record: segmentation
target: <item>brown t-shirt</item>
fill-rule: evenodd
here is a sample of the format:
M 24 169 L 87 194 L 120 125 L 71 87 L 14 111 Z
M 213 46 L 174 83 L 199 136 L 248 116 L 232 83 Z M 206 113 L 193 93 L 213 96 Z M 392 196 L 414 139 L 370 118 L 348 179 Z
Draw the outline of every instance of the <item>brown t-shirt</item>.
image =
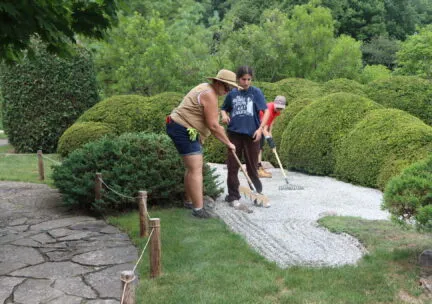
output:
M 173 120 L 177 123 L 187 128 L 191 127 L 196 129 L 200 134 L 202 143 L 211 133 L 205 122 L 204 111 L 204 107 L 200 104 L 199 99 L 201 93 L 212 90 L 210 84 L 206 83 L 202 83 L 194 88 L 187 94 L 179 105 L 172 111 L 170 115 Z

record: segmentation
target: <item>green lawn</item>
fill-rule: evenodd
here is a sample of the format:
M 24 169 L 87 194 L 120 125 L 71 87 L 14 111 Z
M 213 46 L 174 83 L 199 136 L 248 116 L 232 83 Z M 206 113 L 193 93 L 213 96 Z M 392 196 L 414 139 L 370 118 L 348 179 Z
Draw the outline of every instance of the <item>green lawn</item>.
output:
M 369 221 L 348 217 L 326 217 L 321 223 L 333 231 L 350 233 L 360 239 L 370 251 L 356 266 L 330 267 L 294 267 L 286 269 L 280 269 L 273 263 L 267 261 L 248 246 L 245 240 L 230 231 L 221 220 L 204 221 L 193 218 L 188 210 L 168 209 L 166 210 L 150 210 L 150 216 L 161 218 L 162 255 L 163 275 L 157 279 L 149 280 L 148 254 L 145 254 L 138 268 L 141 279 L 137 294 L 137 303 L 148 302 L 150 298 L 152 303 L 316 303 L 428 303 L 418 284 L 419 270 L 416 264 L 418 256 L 425 248 L 432 248 L 432 235 L 403 230 L 388 221 Z M 136 212 L 113 217 L 108 220 L 128 232 L 138 248 L 142 248 L 147 240 L 139 238 L 138 216 Z M 408 299 L 413 302 L 406 302 L 401 298 Z

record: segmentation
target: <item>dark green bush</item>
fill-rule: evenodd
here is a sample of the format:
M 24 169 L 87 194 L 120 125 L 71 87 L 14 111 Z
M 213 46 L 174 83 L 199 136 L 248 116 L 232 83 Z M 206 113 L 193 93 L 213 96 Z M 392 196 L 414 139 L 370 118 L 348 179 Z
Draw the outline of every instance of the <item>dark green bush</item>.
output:
M 69 59 L 63 59 L 48 53 L 45 48 L 40 42 L 34 41 L 32 47 L 36 55 L 32 61 L 27 56 L 19 63 L 13 65 L 3 66 L 0 79 L 4 99 L 3 116 L 4 127 L 10 142 L 18 152 L 34 152 L 40 148 L 46 152 L 52 152 L 56 150 L 58 140 L 63 132 L 86 110 L 97 102 L 98 98 L 95 75 L 90 54 L 84 48 L 76 47 L 76 55 Z
M 62 148 L 57 151 L 64 156 L 80 147 L 85 143 L 98 138 L 105 134 L 121 134 L 127 132 L 142 132 L 140 131 L 161 133 L 165 132 L 165 117 L 182 101 L 182 95 L 177 93 L 163 93 L 149 97 L 145 97 L 137 95 L 123 95 L 113 96 L 100 102 L 87 111 L 77 120 L 76 125 L 84 123 L 96 122 L 101 126 L 105 126 L 106 133 L 100 130 L 96 134 L 94 129 L 87 129 L 73 125 L 69 128 L 74 130 L 72 131 L 68 130 L 61 136 Z M 110 128 L 113 132 L 108 132 Z
M 365 97 L 367 97 L 366 93 L 365 92 L 365 86 L 353 80 L 348 79 L 344 78 L 341 78 L 337 79 L 333 79 L 326 82 L 322 85 L 323 94 L 327 94 L 326 95 L 339 92 L 344 92 L 354 94 Z
M 94 141 L 100 138 L 105 135 L 112 135 L 116 134 L 115 130 L 107 124 L 96 122 L 83 122 L 81 123 L 76 123 L 67 129 L 59 139 L 57 151 L 60 155 L 65 156 L 71 152 L 89 142 Z
M 401 224 L 405 224 L 414 221 L 418 229 L 423 230 L 432 231 L 432 153 L 428 158 L 420 162 L 414 164 L 403 170 L 402 174 L 391 178 L 385 188 L 384 197 L 383 208 L 389 210 L 392 215 L 392 219 Z
M 429 125 L 432 125 L 432 82 L 415 76 L 396 76 L 371 82 L 366 86 L 367 88 L 368 97 L 381 104 L 387 107 L 396 108 L 407 112 L 421 119 Z
M 264 82 L 260 82 L 256 81 L 258 82 L 253 82 L 253 86 L 255 86 L 262 90 L 267 102 L 272 102 L 277 95 L 282 95 L 280 89 L 278 85 L 274 83 Z
M 378 104 L 366 98 L 357 95 L 346 93 L 337 93 L 326 96 L 312 103 L 307 106 L 296 115 L 289 124 L 283 133 L 280 151 L 283 164 L 297 170 L 320 175 L 327 175 L 333 173 L 335 162 L 334 151 L 339 144 L 341 138 L 350 131 L 352 127 L 370 111 L 382 107 Z
M 53 174 L 54 185 L 62 192 L 64 202 L 68 205 L 99 211 L 119 210 L 136 207 L 136 201 L 117 195 L 113 191 L 103 190 L 103 200 L 95 201 L 94 196 L 94 181 L 96 172 L 101 172 L 105 183 L 112 189 L 124 195 L 131 197 L 136 197 L 139 190 L 144 190 L 148 192 L 148 204 L 153 205 L 168 205 L 179 204 L 184 191 L 183 181 L 184 173 L 184 166 L 171 140 L 167 135 L 151 133 L 127 133 L 115 138 L 105 137 L 85 145 L 82 149 L 78 149 L 71 153 L 63 162 L 61 166 L 55 167 Z M 205 194 L 214 197 L 218 196 L 222 191 L 215 182 L 213 171 L 206 165 L 205 176 Z
M 203 146 L 205 159 L 207 162 L 218 163 L 225 163 L 227 158 L 227 149 L 226 145 L 222 143 L 222 142 L 212 135 L 205 142 Z
M 403 111 L 395 109 L 381 109 L 372 111 L 352 129 L 350 133 L 343 138 L 338 148 L 335 152 L 336 160 L 335 172 L 337 177 L 347 181 L 354 182 L 366 186 L 375 187 L 383 189 L 390 178 L 400 174 L 402 170 L 411 164 L 427 157 L 428 154 L 432 152 L 432 128 L 424 123 L 419 119 Z

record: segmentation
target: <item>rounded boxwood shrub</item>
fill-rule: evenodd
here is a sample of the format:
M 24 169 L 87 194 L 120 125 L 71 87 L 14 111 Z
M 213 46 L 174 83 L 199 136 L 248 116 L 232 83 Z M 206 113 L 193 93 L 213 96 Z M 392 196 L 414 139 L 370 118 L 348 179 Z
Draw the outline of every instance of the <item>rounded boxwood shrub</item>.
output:
M 93 122 L 106 126 L 106 130 L 111 129 L 111 133 L 104 134 L 121 134 L 127 132 L 139 132 L 143 131 L 161 133 L 165 132 L 165 118 L 181 101 L 182 95 L 178 93 L 162 93 L 151 97 L 147 97 L 136 95 L 121 95 L 113 96 L 100 102 L 87 111 L 77 120 L 76 125 Z M 62 149 L 57 151 L 64 156 L 82 146 L 83 144 L 101 137 L 102 133 L 94 133 L 92 129 L 86 129 L 73 125 L 69 128 L 75 130 L 72 132 L 68 130 L 62 135 L 61 139 L 62 143 L 67 142 L 67 148 L 62 144 Z M 87 134 L 91 132 L 95 134 Z M 101 135 L 98 138 L 97 134 Z
M 428 154 L 432 152 L 432 127 L 427 125 L 419 119 L 403 111 L 395 109 L 380 109 L 369 112 L 341 141 L 341 143 L 335 153 L 336 158 L 335 173 L 338 178 L 366 186 L 375 187 L 383 189 L 386 184 L 391 177 L 400 174 L 403 169 L 411 164 L 427 157 Z
M 40 41 L 32 40 L 32 48 L 35 54 L 33 59 L 27 56 L 20 62 L 12 65 L 4 65 L 1 70 L 0 85 L 4 99 L 3 110 L 4 127 L 10 142 L 17 152 L 36 152 L 39 148 L 48 153 L 56 151 L 58 140 L 64 131 L 87 109 L 94 105 L 98 100 L 95 74 L 90 53 L 80 46 L 75 48 L 76 53 L 73 57 L 66 59 L 60 58 L 47 52 L 46 47 Z
M 282 136 L 281 149 L 281 159 L 284 165 L 297 170 L 319 175 L 327 175 L 333 173 L 335 162 L 334 151 L 339 144 L 342 137 L 350 131 L 352 127 L 370 111 L 383 107 L 369 99 L 357 95 L 346 93 L 336 93 L 327 96 L 314 102 L 307 106 L 294 117 L 285 130 Z
M 214 136 L 213 135 L 206 139 L 206 140 L 204 144 L 203 143 L 204 155 L 205 159 L 207 162 L 218 163 L 226 163 L 227 155 L 227 148 L 225 144 L 224 144 Z
M 278 87 L 277 95 L 285 95 L 288 104 L 297 99 L 308 98 L 313 98 L 322 97 L 322 90 L 321 85 L 315 82 L 308 80 L 300 78 L 287 78 L 279 81 L 274 84 Z
M 265 97 L 267 102 L 270 102 L 274 100 L 276 96 L 281 95 L 280 89 L 278 85 L 274 83 L 255 81 L 257 82 L 253 82 L 252 85 L 259 88 L 263 93 Z
M 432 82 L 415 76 L 394 76 L 392 77 L 371 82 L 367 86 L 368 97 L 381 104 L 387 107 L 396 108 L 407 112 L 421 119 L 429 125 L 432 125 Z
M 280 116 L 275 119 L 273 124 L 272 135 L 275 142 L 278 153 L 280 155 L 279 149 L 282 139 L 282 135 L 287 126 L 294 117 L 305 107 L 310 104 L 316 100 L 309 98 L 302 99 L 296 100 L 288 105 L 286 107 L 282 112 Z M 271 150 L 267 144 L 266 144 L 263 151 L 263 160 L 269 160 L 273 165 L 278 166 L 278 164 L 273 152 Z
M 184 173 L 184 167 L 182 161 L 171 140 L 166 134 L 144 133 L 126 133 L 114 138 L 104 137 L 96 141 L 86 144 L 83 148 L 75 150 L 63 161 L 62 165 L 54 168 L 53 175 L 54 184 L 60 191 L 66 204 L 72 206 L 76 206 L 101 212 L 112 210 L 119 210 L 136 207 L 136 201 L 116 194 L 112 190 L 103 189 L 103 198 L 99 201 L 95 201 L 94 185 L 95 173 L 100 172 L 105 183 L 113 190 L 130 197 L 136 197 L 139 190 L 144 190 L 148 192 L 148 204 L 153 205 L 170 205 L 179 204 L 184 191 L 183 181 Z M 214 197 L 218 196 L 222 191 L 215 182 L 214 170 L 205 165 L 205 194 Z
M 115 130 L 107 124 L 96 122 L 83 122 L 81 123 L 76 123 L 67 129 L 59 139 L 57 151 L 60 155 L 65 156 L 77 148 L 80 147 L 89 142 L 94 141 L 106 135 L 111 135 L 116 134 Z
M 384 195 L 383 208 L 388 210 L 392 215 L 393 220 L 401 224 L 411 223 L 414 221 L 419 230 L 423 230 L 432 231 L 432 152 L 427 159 L 413 164 L 405 169 L 401 174 L 390 179 L 385 188 Z
M 338 79 L 333 79 L 326 82 L 322 85 L 323 94 L 327 94 L 326 95 L 339 92 L 343 92 L 355 94 L 361 96 L 367 97 L 364 85 L 361 84 L 353 80 L 348 79 L 344 78 L 340 78 Z

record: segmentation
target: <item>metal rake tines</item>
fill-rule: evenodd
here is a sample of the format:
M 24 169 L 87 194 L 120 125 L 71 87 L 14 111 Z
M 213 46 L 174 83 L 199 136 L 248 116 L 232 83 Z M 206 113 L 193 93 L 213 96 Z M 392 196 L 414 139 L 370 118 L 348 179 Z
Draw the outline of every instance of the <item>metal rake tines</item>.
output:
M 304 187 L 299 185 L 292 184 L 289 184 L 285 185 L 279 186 L 279 190 L 304 190 Z

